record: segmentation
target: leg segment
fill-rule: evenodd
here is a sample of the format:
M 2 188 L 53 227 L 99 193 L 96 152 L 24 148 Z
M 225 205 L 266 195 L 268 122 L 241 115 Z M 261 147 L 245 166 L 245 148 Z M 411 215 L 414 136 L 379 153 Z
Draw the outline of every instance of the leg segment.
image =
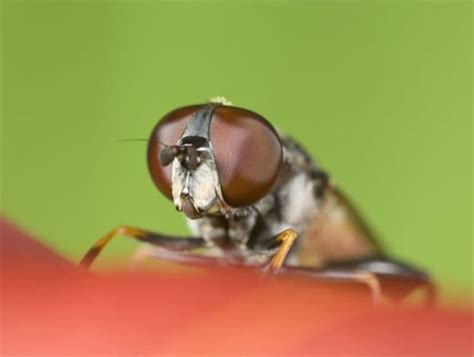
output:
M 434 302 L 436 293 L 435 286 L 427 274 L 408 265 L 382 257 L 377 257 L 363 260 L 333 264 L 323 269 L 283 266 L 282 271 L 290 273 L 295 273 L 317 278 L 328 279 L 354 280 L 366 284 L 369 288 L 372 294 L 374 301 L 380 301 L 383 296 L 389 297 L 394 302 L 401 301 L 412 293 L 421 289 L 425 296 L 425 303 L 431 306 Z
M 80 265 L 87 268 L 92 264 L 103 249 L 115 236 L 124 236 L 133 238 L 140 241 L 145 242 L 173 251 L 186 251 L 207 246 L 203 238 L 185 237 L 176 237 L 168 236 L 147 231 L 137 228 L 126 226 L 120 226 L 111 230 L 98 240 L 88 251 L 81 260 Z
M 335 281 L 348 282 L 353 281 L 361 283 L 367 286 L 370 291 L 373 302 L 378 304 L 382 299 L 382 290 L 380 282 L 376 275 L 370 272 L 360 271 L 355 271 L 335 269 L 329 269 L 317 270 L 309 268 L 297 267 L 283 266 L 280 271 L 283 273 L 296 274 L 307 276 L 312 278 Z
M 297 236 L 296 230 L 290 228 L 285 230 L 273 238 L 260 243 L 257 243 L 254 248 L 257 251 L 271 251 L 277 248 L 277 250 L 270 261 L 265 268 L 272 273 L 276 273 L 280 269 L 284 263 L 287 256 Z
M 334 269 L 345 269 L 369 272 L 377 276 L 381 283 L 384 293 L 389 296 L 395 301 L 401 301 L 415 291 L 421 291 L 424 295 L 427 304 L 432 306 L 436 297 L 436 290 L 435 285 L 428 274 L 422 271 L 400 261 L 395 260 L 391 258 L 381 256 L 356 261 L 344 262 L 330 265 L 329 268 Z

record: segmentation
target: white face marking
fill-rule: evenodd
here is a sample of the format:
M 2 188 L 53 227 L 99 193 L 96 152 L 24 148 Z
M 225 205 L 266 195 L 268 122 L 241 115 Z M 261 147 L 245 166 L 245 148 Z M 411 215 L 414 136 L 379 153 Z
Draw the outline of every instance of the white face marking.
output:
M 192 198 L 196 207 L 206 211 L 213 205 L 213 203 L 217 198 L 217 196 L 215 188 L 217 184 L 214 180 L 212 173 L 212 169 L 208 163 L 203 163 L 192 173 L 191 178 L 189 184 L 190 195 Z
M 173 161 L 172 176 L 172 191 L 174 203 L 178 210 L 183 210 L 183 195 L 190 198 L 196 210 L 204 214 L 218 214 L 224 212 L 223 203 L 220 192 L 220 185 L 214 161 L 210 159 L 206 160 L 202 160 L 195 170 L 190 171 L 181 164 L 177 158 Z

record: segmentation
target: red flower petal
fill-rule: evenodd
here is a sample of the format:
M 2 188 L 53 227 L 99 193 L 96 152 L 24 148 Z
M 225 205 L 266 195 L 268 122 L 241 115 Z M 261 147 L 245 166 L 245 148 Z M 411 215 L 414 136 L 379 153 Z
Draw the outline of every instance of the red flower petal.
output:
M 213 354 L 312 354 L 316 353 L 369 354 L 472 354 L 472 314 L 460 312 L 422 309 L 373 308 L 367 290 L 359 284 L 339 284 L 293 276 L 282 276 L 262 282 L 258 272 L 245 269 L 230 269 L 219 267 L 190 268 L 191 274 L 149 273 L 120 273 L 104 276 L 93 274 L 80 269 L 36 242 L 4 220 L 1 222 L 2 292 L 2 354 L 80 354 L 84 355 L 105 354 Z

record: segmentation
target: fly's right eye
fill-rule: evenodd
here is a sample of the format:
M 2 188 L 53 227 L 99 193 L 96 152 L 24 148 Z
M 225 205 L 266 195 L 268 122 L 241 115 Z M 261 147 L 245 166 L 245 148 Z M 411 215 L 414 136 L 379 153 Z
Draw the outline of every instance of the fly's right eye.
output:
M 192 118 L 194 114 L 202 105 L 194 105 L 181 108 L 172 111 L 164 116 L 153 129 L 149 139 L 147 157 L 149 171 L 156 187 L 167 197 L 172 200 L 172 166 L 170 164 L 177 153 L 173 152 L 173 146 L 177 144 L 188 123 Z M 162 143 L 170 146 L 166 150 Z
M 261 115 L 245 109 L 229 106 L 220 106 L 216 108 L 211 126 L 211 142 L 217 166 L 222 191 L 224 199 L 231 207 L 238 208 L 252 205 L 269 193 L 278 177 L 282 161 L 282 146 L 278 135 L 273 127 Z

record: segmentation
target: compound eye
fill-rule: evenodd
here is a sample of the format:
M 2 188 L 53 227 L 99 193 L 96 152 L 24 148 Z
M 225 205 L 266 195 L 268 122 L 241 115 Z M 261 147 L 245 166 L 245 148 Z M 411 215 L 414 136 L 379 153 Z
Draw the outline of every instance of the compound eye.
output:
M 148 167 L 152 178 L 157 188 L 167 197 L 172 200 L 172 165 L 170 165 L 172 158 L 168 157 L 166 150 L 163 152 L 164 147 L 161 143 L 172 146 L 177 144 L 186 127 L 187 123 L 191 120 L 193 115 L 202 105 L 194 105 L 176 109 L 165 115 L 157 124 L 152 131 L 149 140 L 147 154 Z M 170 162 L 163 162 L 163 160 L 168 161 Z
M 226 202 L 231 206 L 237 208 L 252 205 L 269 193 L 278 176 L 282 162 L 282 146 L 278 135 L 273 127 L 260 115 L 245 109 L 228 106 L 220 106 L 215 109 L 213 119 L 211 123 L 211 141 L 212 149 L 216 162 L 223 195 Z

